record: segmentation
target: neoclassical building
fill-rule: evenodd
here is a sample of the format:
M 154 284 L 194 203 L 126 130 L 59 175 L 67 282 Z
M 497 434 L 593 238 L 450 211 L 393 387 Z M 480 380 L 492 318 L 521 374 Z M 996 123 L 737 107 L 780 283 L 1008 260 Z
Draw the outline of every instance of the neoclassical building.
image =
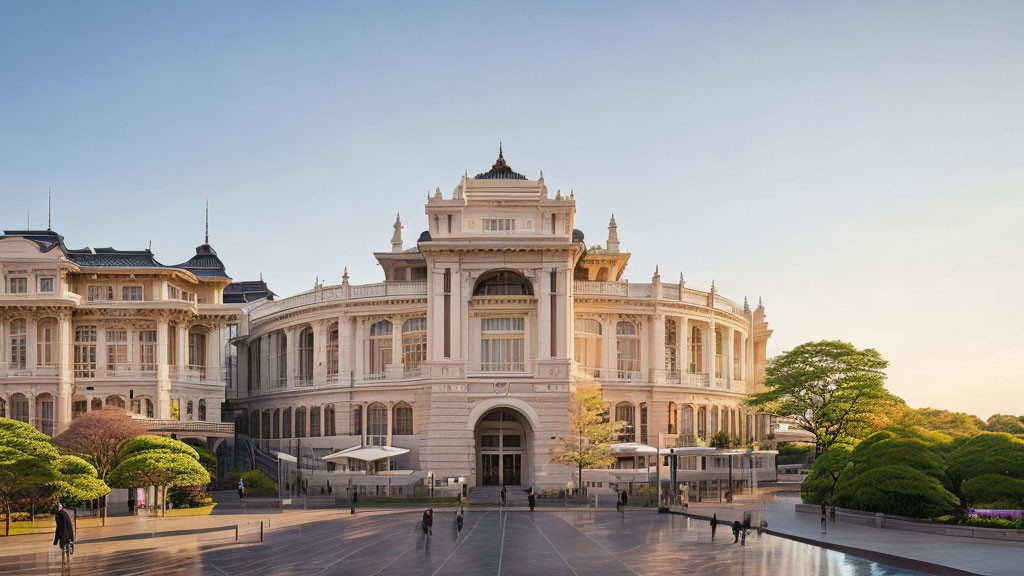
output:
M 649 283 L 633 283 L 622 277 L 631 254 L 621 250 L 614 216 L 604 246 L 587 245 L 583 233 L 574 228 L 575 194 L 549 193 L 542 173 L 535 181 L 510 169 L 501 154 L 491 169 L 472 178 L 465 174 L 449 196 L 438 190 L 426 200 L 424 229 L 413 246 L 405 247 L 402 222 L 396 218 L 390 250 L 374 253 L 385 274 L 382 283 L 353 285 L 345 272 L 340 283 L 281 299 L 260 299 L 244 304 L 235 343 L 238 357 L 237 383 L 229 399 L 239 432 L 263 450 L 288 452 L 315 469 L 326 454 L 355 446 L 399 448 L 389 467 L 444 478 L 465 478 L 469 485 L 528 484 L 540 487 L 565 487 L 573 471 L 550 462 L 552 451 L 568 433 L 567 415 L 571 389 L 581 386 L 601 387 L 610 418 L 628 423 L 619 440 L 664 447 L 689 444 L 723 430 L 746 441 L 766 439 L 770 421 L 742 403 L 761 384 L 770 332 L 761 304 L 755 310 L 710 290 L 699 290 L 678 281 L 664 282 L 656 269 Z M 386 460 L 368 465 L 342 460 L 332 473 L 381 472 Z M 205 319 L 200 300 L 189 323 Z
M 149 249 L 129 251 L 106 248 L 68 249 L 60 235 L 50 230 L 6 230 L 0 238 L 0 341 L 0 415 L 21 420 L 52 436 L 62 432 L 76 416 L 108 405 L 123 408 L 146 420 L 149 430 L 208 438 L 231 437 L 234 425 L 221 423 L 221 409 L 235 356 L 228 340 L 237 333 L 244 299 L 231 303 L 230 277 L 207 239 L 190 259 L 173 267 L 160 264 Z

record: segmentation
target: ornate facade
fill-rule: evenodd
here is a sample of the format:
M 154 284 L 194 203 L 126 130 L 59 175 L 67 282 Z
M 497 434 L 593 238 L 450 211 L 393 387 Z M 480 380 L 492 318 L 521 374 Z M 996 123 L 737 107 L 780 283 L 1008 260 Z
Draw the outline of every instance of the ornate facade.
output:
M 231 435 L 231 424 L 219 424 L 233 353 L 227 342 L 236 331 L 241 315 L 241 304 L 224 303 L 224 291 L 231 281 L 207 238 L 190 260 L 175 266 L 161 265 L 150 250 L 127 251 L 104 248 L 67 249 L 61 234 L 48 230 L 6 231 L 0 238 L 0 270 L 3 282 L 0 297 L 0 415 L 31 423 L 45 434 L 57 435 L 79 414 L 110 405 L 121 407 L 146 420 L 151 430 L 186 432 L 202 437 Z
M 356 446 L 393 446 L 410 451 L 394 459 L 392 467 L 432 474 L 436 478 L 466 478 L 469 485 L 530 484 L 541 487 L 564 487 L 572 471 L 550 462 L 551 451 L 568 432 L 567 415 L 570 392 L 576 386 L 600 386 L 612 419 L 628 422 L 620 440 L 668 447 L 724 430 L 749 442 L 768 436 L 768 420 L 742 403 L 761 384 L 769 332 L 762 305 L 753 310 L 710 290 L 693 289 L 682 281 L 664 282 L 656 269 L 650 283 L 632 283 L 622 277 L 630 255 L 620 249 L 616 222 L 612 217 L 605 246 L 587 246 L 583 234 L 574 228 L 575 196 L 548 191 L 542 174 L 534 181 L 511 170 L 501 154 L 491 170 L 473 177 L 463 176 L 451 195 L 429 194 L 426 205 L 426 229 L 412 248 L 404 248 L 401 220 L 396 219 L 390 250 L 374 254 L 384 271 L 384 283 L 352 285 L 346 272 L 340 285 L 325 286 L 285 299 L 247 303 L 238 344 L 237 393 L 230 401 L 239 431 L 265 449 L 288 451 L 312 462 L 333 451 Z

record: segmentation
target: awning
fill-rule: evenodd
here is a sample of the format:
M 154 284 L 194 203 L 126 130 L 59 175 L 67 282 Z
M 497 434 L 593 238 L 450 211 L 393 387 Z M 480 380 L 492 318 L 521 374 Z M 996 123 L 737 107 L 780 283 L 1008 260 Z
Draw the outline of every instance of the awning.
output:
M 350 448 L 333 453 L 323 457 L 322 460 L 330 462 L 335 462 L 344 458 L 349 459 L 353 459 L 370 462 L 393 457 L 408 453 L 408 449 L 401 448 L 390 446 L 355 446 Z
M 720 451 L 710 447 L 674 447 L 672 448 L 664 448 L 660 449 L 660 454 L 663 455 L 692 456 L 705 455 L 710 455 Z
M 279 460 L 281 460 L 293 463 L 297 463 L 297 458 L 286 453 L 280 452 L 271 451 L 271 454 L 275 456 Z
M 637 455 L 654 454 L 658 451 L 654 447 L 640 443 L 630 442 L 632 443 L 623 443 L 611 444 L 610 447 L 612 453 L 618 455 Z

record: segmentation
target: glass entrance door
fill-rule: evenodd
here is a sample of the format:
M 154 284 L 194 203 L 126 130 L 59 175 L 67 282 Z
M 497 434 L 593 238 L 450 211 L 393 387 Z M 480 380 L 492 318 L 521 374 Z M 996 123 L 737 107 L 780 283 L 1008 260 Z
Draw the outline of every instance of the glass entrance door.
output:
M 482 485 L 501 485 L 500 468 L 500 456 L 497 454 L 481 454 Z
M 503 454 L 502 468 L 503 484 L 510 485 L 521 485 L 521 472 L 522 454 L 514 453 L 516 454 Z

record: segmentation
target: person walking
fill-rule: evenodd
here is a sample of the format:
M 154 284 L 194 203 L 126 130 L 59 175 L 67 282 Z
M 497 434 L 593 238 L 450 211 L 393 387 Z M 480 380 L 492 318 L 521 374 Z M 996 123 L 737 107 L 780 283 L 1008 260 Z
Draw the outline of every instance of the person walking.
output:
M 621 503 L 624 508 L 627 505 L 628 501 L 628 495 L 626 490 L 622 490 L 621 495 Z
M 353 515 L 356 513 L 356 508 L 358 500 L 358 493 L 355 487 L 352 488 L 352 493 L 350 505 L 350 514 Z
M 836 509 L 833 503 L 830 508 L 830 521 L 834 523 L 836 520 Z
M 426 538 L 432 534 L 433 513 L 432 508 L 429 508 L 424 511 L 422 519 L 422 523 L 421 527 L 425 538 Z
M 529 507 L 531 512 L 534 511 L 536 504 L 536 496 L 535 492 L 531 489 L 528 494 L 528 501 Z
M 464 510 L 461 506 L 457 511 L 456 516 L 456 520 L 457 532 L 461 532 L 463 528 L 464 522 Z
M 717 513 L 715 513 L 712 518 L 710 522 L 711 526 L 711 539 L 713 543 L 715 536 L 718 520 L 717 522 Z
M 240 500 L 244 499 L 245 489 L 244 480 L 241 478 L 239 478 L 237 487 Z
M 74 531 L 74 525 L 68 513 L 64 508 L 61 502 L 56 502 L 55 518 L 56 524 L 53 545 L 58 545 L 62 554 L 62 562 L 69 560 L 73 550 L 75 536 Z
M 507 490 L 505 485 L 502 485 L 502 487 L 500 491 L 500 505 L 502 506 L 506 506 L 507 504 Z
M 732 532 L 734 536 L 734 543 L 737 543 L 739 540 L 739 534 L 741 529 L 741 525 L 738 519 L 733 521 L 732 526 Z

